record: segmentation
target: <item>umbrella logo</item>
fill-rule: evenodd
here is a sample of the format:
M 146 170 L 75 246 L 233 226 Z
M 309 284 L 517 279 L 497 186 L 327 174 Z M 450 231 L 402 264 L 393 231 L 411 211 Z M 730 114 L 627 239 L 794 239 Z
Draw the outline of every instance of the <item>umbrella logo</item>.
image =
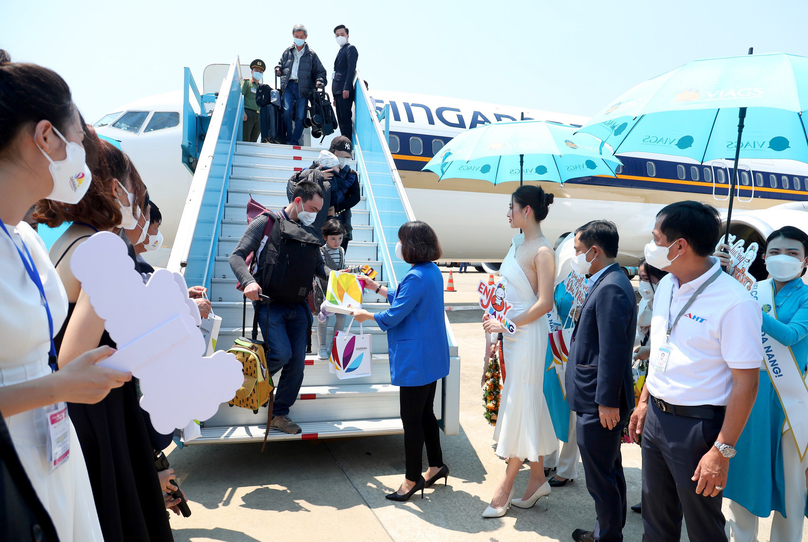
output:
M 791 147 L 788 139 L 782 136 L 778 136 L 771 139 L 769 143 L 769 148 L 777 152 L 781 152 Z
M 443 176 L 450 165 L 449 158 L 452 154 L 451 151 L 447 151 L 442 158 L 441 167 L 441 176 Z
M 537 168 L 536 166 L 535 172 L 540 175 L 542 175 L 546 174 L 548 170 L 547 169 L 545 166 L 538 166 Z
M 701 91 L 698 89 L 687 89 L 677 93 L 675 99 L 680 102 L 685 102 L 694 101 L 700 99 L 701 95 Z
M 491 166 L 488 164 L 484 164 L 480 169 L 481 173 L 485 174 L 491 171 Z
M 621 135 L 627 127 L 627 123 L 624 122 L 615 128 L 613 130 L 614 135 L 617 136 Z
M 691 136 L 687 135 L 682 137 L 677 141 L 676 145 L 678 148 L 683 150 L 692 147 L 695 139 Z
M 588 169 L 593 170 L 597 169 L 597 166 L 595 162 L 591 160 L 586 160 L 585 164 Z
M 565 140 L 565 144 L 570 148 L 574 149 L 578 149 L 578 145 L 573 142 L 574 141 L 569 140 Z

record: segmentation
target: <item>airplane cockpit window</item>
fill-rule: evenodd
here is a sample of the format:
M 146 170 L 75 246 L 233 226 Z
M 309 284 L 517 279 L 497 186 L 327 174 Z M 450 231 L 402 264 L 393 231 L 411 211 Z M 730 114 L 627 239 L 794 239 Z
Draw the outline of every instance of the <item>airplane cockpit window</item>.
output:
M 136 133 L 138 132 L 148 116 L 150 112 L 142 111 L 130 111 L 125 113 L 122 117 L 113 123 L 112 127 L 131 132 Z
M 777 188 L 778 184 L 776 175 L 770 173 L 769 178 L 769 183 L 771 188 Z
M 717 168 L 715 174 L 716 172 L 716 181 L 720 184 L 725 184 L 727 180 L 726 177 L 726 173 L 724 169 L 722 168 Z
M 788 189 L 790 188 L 790 184 L 789 180 L 787 176 L 783 175 L 782 177 L 781 175 L 781 184 L 783 189 Z
M 703 170 L 704 178 L 705 182 L 710 183 L 713 181 L 712 172 L 710 168 L 708 167 L 704 167 Z
M 400 150 L 400 141 L 398 136 L 396 135 L 392 135 L 392 133 L 389 137 L 389 146 L 391 153 L 398 153 Z
M 149 122 L 144 132 L 145 133 L 171 128 L 178 126 L 180 121 L 178 112 L 155 112 Z
M 763 174 L 759 173 L 755 173 L 755 183 L 757 187 L 763 187 L 764 185 L 764 179 Z
M 414 155 L 421 155 L 423 152 L 423 141 L 418 137 L 411 137 L 409 142 L 410 152 Z
M 108 125 L 119 116 L 120 116 L 121 112 L 119 110 L 118 112 L 110 113 L 106 115 L 101 119 L 94 124 L 94 127 L 98 128 L 107 126 Z
M 646 163 L 647 175 L 650 177 L 655 177 L 656 175 L 656 170 L 655 165 L 653 162 L 649 161 Z
M 793 177 L 793 188 L 798 191 L 801 190 L 801 182 L 799 178 L 797 177 Z
M 433 139 L 432 144 L 432 156 L 436 155 L 445 144 L 443 140 L 441 139 Z
M 677 164 L 677 176 L 680 180 L 684 180 L 686 177 L 686 170 L 684 165 L 679 164 L 678 166 Z
M 690 170 L 691 178 L 694 181 L 699 181 L 699 171 L 698 167 L 694 166 L 691 166 Z
M 750 177 L 749 172 L 745 171 L 741 171 L 741 184 L 745 186 L 750 186 Z

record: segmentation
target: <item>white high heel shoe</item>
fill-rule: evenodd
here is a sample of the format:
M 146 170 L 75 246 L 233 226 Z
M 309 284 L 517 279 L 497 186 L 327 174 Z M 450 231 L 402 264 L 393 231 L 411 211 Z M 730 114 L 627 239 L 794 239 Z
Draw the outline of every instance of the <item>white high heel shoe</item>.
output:
M 551 488 L 548 482 L 546 482 L 535 491 L 527 500 L 517 499 L 510 500 L 512 505 L 519 508 L 526 509 L 533 507 L 540 498 L 545 496 L 549 496 L 551 492 Z
M 509 495 L 505 505 L 500 508 L 494 508 L 489 505 L 482 514 L 482 518 L 496 518 L 504 516 L 511 504 L 512 499 L 514 492 L 514 488 L 512 488 Z

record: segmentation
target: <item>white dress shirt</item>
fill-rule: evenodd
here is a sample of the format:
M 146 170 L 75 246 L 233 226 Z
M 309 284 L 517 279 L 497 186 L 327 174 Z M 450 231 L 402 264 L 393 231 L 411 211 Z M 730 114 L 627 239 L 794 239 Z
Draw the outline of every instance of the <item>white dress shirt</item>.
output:
M 290 80 L 298 80 L 298 70 L 300 62 L 300 57 L 301 59 L 306 48 L 305 44 L 302 49 L 298 50 L 295 46 L 293 50 L 293 55 L 294 59 L 290 75 Z
M 665 371 L 655 369 L 653 362 L 665 342 L 668 322 L 672 323 L 696 290 L 720 269 L 718 261 L 712 257 L 713 265 L 708 271 L 697 278 L 680 286 L 678 279 L 670 273 L 660 281 L 656 291 L 651 328 L 651 348 L 646 385 L 651 395 L 674 405 L 690 406 L 699 405 L 726 405 L 732 386 L 731 369 L 759 369 L 763 361 L 763 351 L 761 341 L 762 314 L 758 305 L 745 288 L 728 274 L 721 272 L 717 279 L 705 288 L 673 328 L 668 346 L 671 350 Z

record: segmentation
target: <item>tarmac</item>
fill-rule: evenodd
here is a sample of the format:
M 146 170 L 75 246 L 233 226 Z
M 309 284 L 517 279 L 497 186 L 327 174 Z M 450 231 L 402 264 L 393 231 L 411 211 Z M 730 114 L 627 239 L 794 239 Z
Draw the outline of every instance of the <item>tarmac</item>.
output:
M 595 520 L 594 504 L 585 487 L 583 466 L 579 464 L 577 480 L 562 488 L 554 489 L 545 506 L 540 503 L 528 510 L 511 508 L 504 517 L 484 520 L 481 516 L 505 470 L 505 462 L 494 454 L 493 428 L 484 418 L 480 381 L 485 340 L 481 326 L 481 309 L 450 311 L 448 315 L 461 352 L 460 434 L 453 436 L 441 435 L 444 460 L 451 470 L 447 486 L 436 485 L 405 503 L 393 503 L 383 497 L 398 488 L 405 470 L 403 435 L 377 437 L 273 443 L 261 454 L 261 443 L 193 446 L 178 450 L 173 444 L 166 452 L 193 513 L 188 519 L 170 514 L 175 541 L 263 542 L 276 540 L 335 541 L 570 541 L 574 528 L 594 529 Z M 445 293 L 445 305 L 465 308 L 477 304 L 476 285 L 489 276 L 470 269 L 468 274 L 453 273 L 456 293 Z M 636 444 L 621 445 L 630 506 L 641 501 L 641 452 Z M 641 515 L 629 511 L 623 537 L 628 541 L 642 540 Z M 516 480 L 517 497 L 524 491 L 529 475 L 526 465 Z M 770 518 L 760 521 L 760 541 L 769 541 Z M 684 526 L 681 540 L 689 540 Z M 445 284 L 450 269 L 443 268 Z

